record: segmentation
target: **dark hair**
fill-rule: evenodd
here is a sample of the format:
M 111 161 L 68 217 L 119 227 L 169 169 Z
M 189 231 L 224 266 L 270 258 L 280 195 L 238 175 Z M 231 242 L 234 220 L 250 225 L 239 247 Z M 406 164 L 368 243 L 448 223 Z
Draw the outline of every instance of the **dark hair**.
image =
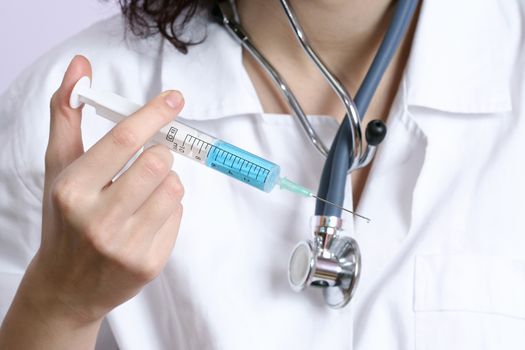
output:
M 183 53 L 187 53 L 188 45 L 196 44 L 195 42 L 185 41 L 180 38 L 184 28 L 199 10 L 210 10 L 217 0 L 118 0 L 123 14 L 131 31 L 136 35 L 143 37 L 147 37 L 159 33 L 171 43 L 176 48 Z

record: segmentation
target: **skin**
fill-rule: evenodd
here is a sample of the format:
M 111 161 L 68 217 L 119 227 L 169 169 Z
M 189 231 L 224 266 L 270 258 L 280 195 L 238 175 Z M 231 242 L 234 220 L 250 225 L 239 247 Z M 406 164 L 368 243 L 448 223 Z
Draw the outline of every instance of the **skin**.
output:
M 158 275 L 165 265 L 176 241 L 182 210 L 183 187 L 175 173 L 171 171 L 173 159 L 167 148 L 156 146 L 144 151 L 137 161 L 114 183 L 112 178 L 154 133 L 168 123 L 181 111 L 184 102 L 180 93 L 172 91 L 165 92 L 155 98 L 139 111 L 117 125 L 88 151 L 84 151 L 81 135 L 81 109 L 70 109 L 68 102 L 73 86 L 80 77 L 91 74 L 91 67 L 86 58 L 77 55 L 70 64 L 60 87 L 51 99 L 51 122 L 49 143 L 47 147 L 41 246 L 28 268 L 0 330 L 0 349 L 93 349 L 102 320 L 107 313 L 138 293 L 142 287 Z M 353 95 L 363 77 L 378 46 L 392 12 L 391 1 L 318 0 L 293 3 L 312 44 Z M 296 43 L 277 1 L 257 0 L 238 0 L 242 22 L 258 46 L 284 75 L 308 114 L 343 116 L 343 111 L 338 101 Z M 385 75 L 364 121 L 377 118 L 385 120 L 396 91 L 408 54 L 411 37 L 410 32 Z M 244 64 L 253 82 L 265 111 L 269 113 L 287 113 L 287 108 L 270 82 L 249 56 L 244 55 Z M 352 174 L 354 204 L 358 201 L 366 180 L 368 169 Z

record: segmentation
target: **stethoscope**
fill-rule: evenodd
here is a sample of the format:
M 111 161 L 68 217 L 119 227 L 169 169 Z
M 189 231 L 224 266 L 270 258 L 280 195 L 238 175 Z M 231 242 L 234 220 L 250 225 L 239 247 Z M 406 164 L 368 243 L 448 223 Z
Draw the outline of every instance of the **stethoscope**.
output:
M 342 83 L 335 77 L 310 45 L 293 9 L 287 0 L 279 0 L 295 35 L 303 49 L 325 78 L 343 104 L 346 111 L 346 115 L 336 134 L 330 148 L 323 143 L 310 123 L 295 96 L 280 74 L 252 43 L 240 24 L 234 0 L 220 0 L 213 11 L 213 15 L 242 46 L 264 69 L 271 78 L 286 100 L 292 112 L 296 116 L 309 139 L 319 152 L 327 157 L 323 169 L 317 195 L 343 207 L 347 175 L 353 171 L 367 166 L 373 158 L 377 147 L 386 137 L 386 126 L 381 120 L 374 120 L 368 123 L 365 130 L 366 145 L 364 148 L 361 121 L 383 75 L 407 30 L 412 17 L 418 4 L 418 0 L 398 0 L 392 20 L 375 57 L 354 99 L 350 95 Z M 313 239 L 298 243 L 291 254 L 288 277 L 291 287 L 296 291 L 300 291 L 309 286 L 321 287 L 326 305 L 335 308 L 345 307 L 351 299 L 354 293 L 359 279 L 361 267 L 361 256 L 357 242 L 350 237 L 342 234 L 343 224 L 340 208 L 317 201 L 312 223 L 313 229 Z

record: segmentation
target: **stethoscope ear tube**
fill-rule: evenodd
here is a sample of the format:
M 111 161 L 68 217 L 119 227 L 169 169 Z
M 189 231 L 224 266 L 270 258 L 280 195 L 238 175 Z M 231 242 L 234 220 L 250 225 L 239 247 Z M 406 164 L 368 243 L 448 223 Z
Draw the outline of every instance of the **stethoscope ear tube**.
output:
M 311 124 L 297 99 L 285 80 L 281 75 L 251 41 L 249 37 L 240 24 L 238 18 L 238 14 L 235 6 L 232 6 L 235 0 L 218 0 L 211 12 L 211 18 L 216 22 L 224 26 L 231 36 L 261 65 L 272 80 L 285 99 L 289 106 L 291 111 L 297 119 L 306 135 L 319 152 L 325 156 L 328 154 L 328 149 Z
M 361 121 L 364 115 L 384 73 L 403 38 L 409 26 L 419 0 L 399 0 L 396 7 L 391 23 L 361 86 L 356 94 L 355 101 Z M 346 184 L 347 172 L 358 159 L 355 155 L 351 160 L 350 156 L 354 141 L 351 136 L 350 117 L 346 115 L 335 137 L 323 168 L 318 192 L 318 196 L 326 199 L 343 207 Z M 317 200 L 315 211 L 315 215 L 336 216 L 341 217 L 341 209 Z M 384 134 L 374 136 L 372 142 L 382 141 L 386 133 L 386 128 L 384 128 Z

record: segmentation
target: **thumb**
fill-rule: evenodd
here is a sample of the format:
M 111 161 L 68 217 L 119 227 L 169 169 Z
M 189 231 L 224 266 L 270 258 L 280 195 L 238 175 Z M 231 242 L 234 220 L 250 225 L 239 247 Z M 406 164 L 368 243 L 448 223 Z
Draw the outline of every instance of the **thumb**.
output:
M 76 159 L 84 153 L 81 132 L 81 108 L 75 109 L 71 108 L 69 104 L 69 99 L 74 86 L 81 77 L 87 76 L 91 79 L 92 72 L 90 63 L 84 56 L 75 56 L 70 63 L 66 71 L 62 82 L 59 88 L 52 96 L 50 109 L 51 113 L 49 141 L 46 153 L 46 174 L 55 176 Z

